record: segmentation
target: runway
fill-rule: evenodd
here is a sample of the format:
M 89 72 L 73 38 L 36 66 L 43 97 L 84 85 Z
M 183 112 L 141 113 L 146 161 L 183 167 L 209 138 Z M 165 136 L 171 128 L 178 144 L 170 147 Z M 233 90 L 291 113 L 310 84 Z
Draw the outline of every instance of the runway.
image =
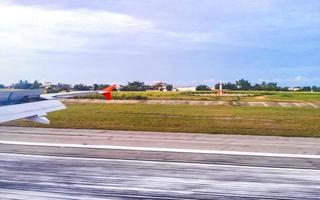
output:
M 214 106 L 239 106 L 262 107 L 294 107 L 299 108 L 303 107 L 308 108 L 316 108 L 316 109 L 320 108 L 320 102 L 284 102 L 279 101 L 279 102 L 275 101 L 271 102 L 267 101 L 255 101 L 251 102 L 243 101 L 231 101 L 221 100 L 217 101 L 217 100 L 213 101 L 193 100 L 115 100 L 107 101 L 100 99 L 64 99 L 62 103 L 83 103 L 102 104 L 106 104 L 104 103 L 111 104 L 149 104 L 172 105 L 191 105 Z
M 123 198 L 136 199 L 199 199 L 228 198 L 235 197 L 239 198 L 296 199 L 318 198 L 320 194 L 320 174 L 319 170 L 286 169 L 255 167 L 242 167 L 230 165 L 197 164 L 191 163 L 118 160 L 58 157 L 46 156 L 29 156 L 23 155 L 1 154 L 1 188 L 0 193 L 1 199 L 107 199 L 119 199 Z
M 318 139 L 309 138 L 288 138 L 236 136 L 193 134 L 158 133 L 84 130 L 46 129 L 0 127 L 0 200 L 17 199 L 21 200 L 72 199 L 90 200 L 109 199 L 320 199 L 320 158 L 317 145 Z M 274 148 L 273 152 L 268 152 L 268 144 L 279 144 L 280 148 Z M 238 142 L 245 140 L 252 143 L 247 148 L 242 145 L 237 146 Z M 260 151 L 252 151 L 252 149 L 258 149 L 258 145 L 262 145 Z M 222 141 L 227 142 L 223 145 L 232 147 L 223 149 Z M 102 140 L 113 135 L 114 139 Z M 155 145 L 150 141 L 161 141 Z M 136 141 L 145 141 L 143 145 Z M 303 146 L 307 152 L 301 151 Z

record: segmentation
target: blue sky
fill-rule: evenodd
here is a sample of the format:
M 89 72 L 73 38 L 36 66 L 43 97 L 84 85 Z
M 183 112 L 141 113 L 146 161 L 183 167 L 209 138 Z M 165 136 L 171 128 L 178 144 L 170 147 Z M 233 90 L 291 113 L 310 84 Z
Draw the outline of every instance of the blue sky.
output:
M 299 85 L 320 85 L 320 1 L 316 0 L 176 0 L 36 0 L 1 0 L 0 5 L 0 83 L 8 84 L 21 79 L 71 83 L 125 83 L 126 81 L 139 80 L 149 83 L 163 81 L 180 85 L 214 84 L 219 81 L 234 81 L 243 77 L 253 82 L 275 81 L 282 85 L 294 86 Z

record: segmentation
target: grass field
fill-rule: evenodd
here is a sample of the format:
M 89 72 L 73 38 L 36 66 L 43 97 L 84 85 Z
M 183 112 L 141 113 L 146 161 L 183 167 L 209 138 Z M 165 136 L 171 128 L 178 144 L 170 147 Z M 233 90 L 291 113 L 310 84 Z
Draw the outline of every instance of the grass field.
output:
M 175 105 L 149 105 L 137 104 L 133 105 L 103 104 L 69 104 L 68 109 L 48 114 L 52 123 L 49 126 L 45 125 L 41 125 L 24 121 L 20 121 L 10 124 L 26 126 L 40 126 L 45 127 L 68 128 L 110 129 L 119 130 L 165 131 L 176 132 L 196 132 L 220 134 L 239 134 L 262 135 L 295 136 L 320 137 L 320 113 L 318 109 L 306 108 L 259 107 L 237 107 L 203 106 Z
M 276 92 L 262 91 L 227 91 L 227 93 L 232 95 L 239 94 L 240 96 L 217 96 L 212 92 L 162 92 L 153 91 L 149 92 L 114 92 L 113 95 L 114 99 L 129 100 L 127 99 L 144 100 L 196 100 L 213 101 L 217 100 L 236 101 L 299 101 L 320 102 L 320 92 L 280 92 L 274 91 Z M 92 95 L 84 98 L 101 99 L 104 97 L 100 95 Z M 241 96 L 242 95 L 248 95 L 246 96 Z

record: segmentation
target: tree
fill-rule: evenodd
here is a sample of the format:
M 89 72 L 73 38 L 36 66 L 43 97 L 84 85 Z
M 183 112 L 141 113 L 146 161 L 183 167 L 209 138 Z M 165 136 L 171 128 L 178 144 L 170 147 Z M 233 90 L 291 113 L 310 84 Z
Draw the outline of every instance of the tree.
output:
M 315 91 L 319 92 L 320 91 L 320 87 L 314 86 L 312 86 L 312 90 Z
M 0 84 L 0 89 L 2 89 L 6 87 L 2 84 Z
M 271 82 L 267 84 L 266 90 L 270 91 L 274 91 L 278 90 L 278 87 L 276 82 Z
M 13 88 L 16 89 L 31 89 L 33 85 L 34 84 L 29 83 L 26 79 L 25 81 L 20 80 L 19 83 L 17 83 L 13 84 Z
M 129 83 L 125 86 L 121 86 L 120 90 L 123 91 L 141 91 L 152 90 L 153 88 L 152 86 L 146 85 L 145 86 L 144 82 L 136 81 L 132 81 L 134 82 L 127 82 Z
M 312 87 L 308 86 L 306 86 L 302 88 L 302 91 L 311 91 L 312 89 Z
M 110 86 L 109 84 L 94 84 L 93 87 L 94 90 L 101 90 L 106 88 Z M 114 91 L 116 90 L 115 88 Z
M 280 86 L 279 90 L 282 91 L 289 91 L 289 87 L 283 87 L 281 88 Z
M 166 84 L 162 82 L 158 82 L 153 85 L 153 89 L 156 90 L 163 91 Z
M 158 82 L 156 83 L 152 86 L 153 90 L 164 91 L 164 90 L 167 91 L 172 91 L 173 89 L 173 85 L 162 82 Z
M 99 89 L 99 85 L 97 84 L 93 84 L 93 88 L 95 91 Z
M 210 91 L 211 89 L 206 85 L 200 85 L 196 87 L 196 91 Z
M 60 91 L 69 91 L 73 88 L 72 87 L 70 84 L 58 83 L 58 85 L 56 85 L 56 86 L 59 92 Z
M 166 84 L 166 90 L 168 91 L 172 91 L 173 89 L 173 85 L 172 84 L 168 84 L 167 86 Z
M 42 86 L 41 82 L 40 84 L 37 80 L 35 80 L 30 89 L 40 89 Z
M 252 86 L 252 89 L 255 90 L 259 90 L 259 91 L 263 90 L 261 85 L 259 84 L 254 84 L 256 85 Z
M 87 91 L 91 89 L 91 87 L 83 84 L 77 84 L 76 85 L 75 84 L 73 88 L 74 90 L 83 91 Z
M 143 88 L 141 87 L 145 86 L 144 82 L 136 81 L 132 81 L 134 82 L 128 82 L 128 86 L 130 87 Z
M 246 90 L 250 90 L 251 88 L 251 83 L 247 80 L 241 79 L 237 81 L 236 80 L 236 84 L 239 89 Z
M 227 83 L 222 84 L 223 89 L 232 90 L 237 90 L 238 88 L 236 84 L 234 83 L 229 82 Z M 221 84 L 216 84 L 215 87 L 215 89 L 219 89 L 220 85 Z
M 263 82 L 260 84 L 256 84 L 250 88 L 254 90 L 267 91 L 274 91 L 281 90 L 280 86 L 279 88 L 276 82 L 272 82 L 266 83 L 267 82 Z

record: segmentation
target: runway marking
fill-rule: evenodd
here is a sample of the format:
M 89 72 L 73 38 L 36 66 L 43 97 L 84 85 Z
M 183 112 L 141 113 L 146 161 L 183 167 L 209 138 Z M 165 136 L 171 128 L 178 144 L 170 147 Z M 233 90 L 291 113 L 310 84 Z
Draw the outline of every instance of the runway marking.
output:
M 307 103 L 310 105 L 315 108 L 319 108 L 320 107 L 312 103 Z
M 279 102 L 278 104 L 282 107 L 291 107 L 293 105 L 288 104 L 290 103 Z
M 298 107 L 302 107 L 306 105 L 303 103 L 293 103 L 294 105 Z
M 249 106 L 261 106 L 268 107 L 269 105 L 267 103 L 263 102 L 248 102 Z
M 105 186 L 93 185 L 87 185 L 83 186 L 80 184 L 73 184 L 74 187 L 81 188 L 101 189 L 118 190 L 125 190 L 149 192 L 152 193 L 152 192 L 163 193 L 167 193 L 168 191 L 169 190 L 145 188 L 139 187 L 125 187 L 113 186 L 109 186 L 103 185 Z M 194 193 L 190 191 L 171 191 L 169 192 L 174 193 L 182 195 L 190 195 Z M 28 183 L 28 181 L 25 182 L 12 180 L 11 181 L 9 180 L 4 181 L 0 180 L 0 183 L 4 182 L 5 183 Z M 53 186 L 58 185 L 54 183 L 45 183 L 48 187 L 48 185 Z
M 0 141 L 0 144 L 13 145 L 35 146 L 50 147 L 72 148 L 76 148 L 99 149 L 119 150 L 144 151 L 163 152 L 186 153 L 210 154 L 235 155 L 249 156 L 272 157 L 295 158 L 301 158 L 320 159 L 320 155 L 297 154 L 270 153 L 258 152 L 251 152 L 231 151 L 209 150 L 192 149 L 168 148 L 141 147 L 125 146 L 100 145 L 96 145 L 74 144 L 52 143 L 41 143 L 29 142 L 7 141 Z
M 166 162 L 160 161 L 143 160 L 117 159 L 99 158 L 77 157 L 63 157 L 63 159 L 70 160 L 76 160 L 97 161 L 114 161 L 118 162 L 135 163 L 156 164 L 164 163 L 170 165 L 175 165 L 193 167 L 201 167 L 199 166 L 208 167 L 219 167 L 228 168 L 249 169 L 259 169 L 272 170 L 285 171 L 306 172 L 318 172 L 320 171 L 316 169 L 312 169 L 286 168 L 271 167 L 261 166 L 245 166 L 239 165 L 223 164 L 219 164 L 197 163 L 180 162 L 168 161 L 164 161 Z M 12 156 L 19 157 L 40 158 L 46 158 L 61 159 L 61 157 L 60 156 L 36 155 L 23 154 L 5 153 L 0 153 L 0 155 L 9 156 L 9 158 L 12 158 Z

